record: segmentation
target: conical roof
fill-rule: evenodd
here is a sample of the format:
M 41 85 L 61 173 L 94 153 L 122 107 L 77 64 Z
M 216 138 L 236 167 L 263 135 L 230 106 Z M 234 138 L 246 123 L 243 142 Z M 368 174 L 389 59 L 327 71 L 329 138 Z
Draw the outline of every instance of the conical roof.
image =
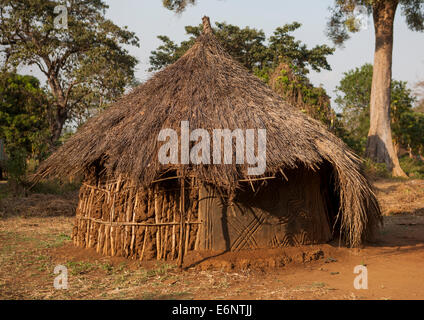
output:
M 246 165 L 162 165 L 158 160 L 159 149 L 163 143 L 158 141 L 159 131 L 170 128 L 179 132 L 182 121 L 188 121 L 191 129 L 202 128 L 211 132 L 215 129 L 266 129 L 266 175 L 273 175 L 281 170 L 303 166 L 314 169 L 318 168 L 326 161 L 332 165 L 337 179 L 341 199 L 342 225 L 357 236 L 349 235 L 351 242 L 359 243 L 361 238 L 370 230 L 367 225 L 377 225 L 380 215 L 379 206 L 367 180 L 363 175 L 360 168 L 361 161 L 342 141 L 331 133 L 321 124 L 287 104 L 264 83 L 231 57 L 219 43 L 213 34 L 207 18 L 204 18 L 204 30 L 195 43 L 178 61 L 157 73 L 149 80 L 89 121 L 56 152 L 42 164 L 39 171 L 40 175 L 68 176 L 83 172 L 94 163 L 102 163 L 108 176 L 113 177 L 124 175 L 147 186 L 169 169 L 181 170 L 183 175 L 194 176 L 201 180 L 230 190 L 237 187 L 240 179 L 249 179 Z

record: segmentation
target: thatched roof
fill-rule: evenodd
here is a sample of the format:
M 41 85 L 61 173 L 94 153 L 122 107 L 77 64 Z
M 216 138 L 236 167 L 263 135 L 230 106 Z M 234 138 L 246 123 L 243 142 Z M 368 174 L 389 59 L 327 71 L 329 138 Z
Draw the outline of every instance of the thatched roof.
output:
M 380 218 L 380 209 L 368 182 L 361 172 L 361 161 L 341 140 L 329 132 L 323 125 L 298 111 L 284 101 L 264 83 L 231 57 L 216 40 L 208 23 L 208 19 L 204 19 L 205 30 L 190 50 L 176 62 L 156 74 L 150 79 L 94 118 L 90 120 L 56 152 L 41 165 L 39 172 L 41 176 L 53 175 L 59 177 L 75 175 L 85 171 L 94 163 L 103 163 L 107 176 L 116 177 L 123 175 L 147 187 L 171 167 L 159 164 L 158 153 L 161 143 L 156 140 L 162 128 L 172 128 L 178 132 L 182 121 L 189 120 L 190 128 L 217 129 L 267 129 L 266 175 L 273 175 L 286 168 L 295 168 L 299 166 L 315 169 L 327 161 L 333 166 L 340 192 L 342 227 L 350 243 L 356 245 L 368 235 L 378 223 Z M 173 165 L 174 169 L 183 171 L 182 175 L 191 176 L 231 191 L 238 186 L 240 179 L 248 179 L 246 165 Z

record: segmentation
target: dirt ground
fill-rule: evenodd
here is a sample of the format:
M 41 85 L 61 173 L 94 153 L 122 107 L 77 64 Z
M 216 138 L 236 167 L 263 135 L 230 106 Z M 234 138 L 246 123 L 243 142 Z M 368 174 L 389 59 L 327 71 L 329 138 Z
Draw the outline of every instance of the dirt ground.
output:
M 69 208 L 64 198 L 56 200 L 63 212 L 55 216 L 50 202 L 41 197 L 42 204 L 37 206 L 35 200 L 31 200 L 30 214 L 25 214 L 24 206 L 19 201 L 19 212 L 15 215 L 0 214 L 0 299 L 379 299 L 424 299 L 424 180 L 395 181 L 391 180 L 379 180 L 374 184 L 385 215 L 383 228 L 377 240 L 359 249 L 350 249 L 339 246 L 337 242 L 322 245 L 293 248 L 232 253 L 190 253 L 186 258 L 184 271 L 179 271 L 172 262 L 162 262 L 154 261 L 142 262 L 113 257 L 102 257 L 92 250 L 72 247 L 69 236 L 73 225 L 73 217 L 68 214 Z M 58 265 L 65 265 L 68 269 L 68 290 L 58 290 L 54 288 L 54 268 Z M 359 265 L 366 266 L 368 273 L 368 289 L 354 289 L 354 268 Z

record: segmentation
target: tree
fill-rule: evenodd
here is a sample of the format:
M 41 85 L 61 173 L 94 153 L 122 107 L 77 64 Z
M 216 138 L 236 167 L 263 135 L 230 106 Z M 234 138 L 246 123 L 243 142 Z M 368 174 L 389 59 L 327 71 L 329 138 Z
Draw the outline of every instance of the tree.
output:
M 416 111 L 419 112 L 424 113 L 424 81 L 422 81 L 418 83 L 416 87 L 417 87 L 417 94 L 419 101 L 417 106 L 416 107 Z
M 307 113 L 314 118 L 320 120 L 330 128 L 334 128 L 335 120 L 335 114 L 330 105 L 330 100 L 324 89 L 320 87 L 314 87 L 310 82 L 307 76 L 311 69 L 318 72 L 323 69 L 332 70 L 326 58 L 333 53 L 334 49 L 324 45 L 319 45 L 310 49 L 304 44 L 297 40 L 291 33 L 301 27 L 301 23 L 295 22 L 277 28 L 272 35 L 267 39 L 263 31 L 248 27 L 242 28 L 229 24 L 217 22 L 214 31 L 216 37 L 231 56 L 264 81 L 270 85 L 272 89 L 282 96 L 287 101 L 302 111 Z M 197 26 L 185 26 L 186 32 L 191 37 L 177 45 L 166 36 L 157 37 L 163 42 L 150 56 L 151 71 L 159 70 L 179 59 L 194 43 L 203 30 L 203 25 Z
M 370 64 L 366 64 L 361 67 L 344 73 L 344 76 L 337 88 L 337 95 L 336 102 L 342 110 L 342 120 L 346 128 L 351 134 L 354 139 L 359 143 L 361 153 L 365 151 L 367 136 L 370 126 L 370 109 L 372 85 L 373 73 L 373 66 Z M 391 126 L 393 130 L 393 138 L 395 146 L 401 145 L 411 151 L 419 149 L 419 131 L 424 137 L 424 127 L 420 127 L 419 115 L 413 107 L 415 100 L 411 90 L 407 87 L 407 83 L 402 81 L 393 80 L 391 83 L 391 105 L 390 110 Z
M 49 110 L 51 136 L 50 141 L 51 145 L 57 143 L 65 123 L 77 117 L 83 117 L 90 109 L 102 107 L 120 96 L 124 91 L 134 80 L 134 69 L 138 61 L 129 54 L 123 45 L 133 45 L 138 46 L 138 39 L 134 33 L 119 27 L 104 17 L 105 11 L 108 7 L 100 0 L 93 0 L 81 1 L 71 0 L 66 2 L 67 8 L 59 7 L 67 18 L 67 25 L 58 25 L 54 23 L 59 16 L 56 8 L 60 2 L 55 1 L 35 0 L 0 0 L 0 50 L 6 67 L 12 70 L 23 65 L 36 66 L 46 77 L 52 99 Z
M 172 11 L 177 11 L 175 12 L 180 13 L 186 9 L 187 5 L 192 4 L 190 5 L 194 5 L 196 2 L 196 0 L 162 0 L 164 7 Z
M 424 114 L 417 112 L 405 112 L 400 116 L 399 126 L 401 129 L 399 132 L 400 140 L 407 148 L 410 158 L 413 158 L 415 154 L 419 156 L 419 159 L 423 160 L 424 142 Z
M 215 22 L 216 27 L 213 30 L 216 37 L 221 44 L 232 57 L 251 71 L 263 75 L 278 66 L 282 58 L 287 59 L 297 68 L 303 73 L 308 73 L 310 68 L 318 72 L 323 69 L 328 70 L 332 70 L 327 60 L 327 56 L 333 54 L 334 50 L 326 45 L 318 45 L 310 49 L 304 44 L 294 38 L 291 34 L 302 26 L 297 22 L 285 25 L 276 29 L 271 37 L 267 40 L 263 31 L 248 27 L 243 28 L 222 22 Z M 186 26 L 185 29 L 190 38 L 177 45 L 166 36 L 157 36 L 164 43 L 155 50 L 151 52 L 150 61 L 150 71 L 159 70 L 168 65 L 176 61 L 194 44 L 195 40 L 202 32 L 204 26 L 200 25 L 198 26 Z
M 367 143 L 366 155 L 374 161 L 386 164 L 394 176 L 406 176 L 401 168 L 393 146 L 390 122 L 390 112 L 392 65 L 393 37 L 393 28 L 396 11 L 401 5 L 403 14 L 410 29 L 417 31 L 424 31 L 424 15 L 423 0 L 335 0 L 331 18 L 328 23 L 328 35 L 335 43 L 340 44 L 349 38 L 349 32 L 357 32 L 360 28 L 354 13 L 363 8 L 363 12 L 372 15 L 375 29 L 375 44 L 374 67 L 371 96 L 370 113 L 370 126 Z
M 294 22 L 277 28 L 267 40 L 263 31 L 248 27 L 242 28 L 229 24 L 217 22 L 214 32 L 217 39 L 232 57 L 271 86 L 275 91 L 292 104 L 316 119 L 320 120 L 330 127 L 334 125 L 335 114 L 330 105 L 330 100 L 324 89 L 320 87 L 314 87 L 310 82 L 307 76 L 311 69 L 319 72 L 321 69 L 332 70 L 326 58 L 333 53 L 334 49 L 324 45 L 319 45 L 309 49 L 306 45 L 295 39 L 291 33 L 301 27 L 300 23 Z M 166 36 L 157 37 L 163 42 L 150 56 L 151 71 L 159 70 L 179 59 L 194 43 L 203 30 L 203 25 L 197 26 L 185 26 L 186 32 L 191 37 L 177 45 Z
M 6 152 L 8 156 L 8 163 L 7 165 L 9 176 L 18 182 L 25 173 L 26 161 L 29 158 L 39 159 L 42 158 L 46 150 L 48 134 L 49 134 L 47 117 L 47 95 L 40 87 L 40 83 L 35 77 L 29 76 L 24 76 L 12 73 L 0 73 L 0 138 L 4 141 Z
M 335 131 L 337 124 L 337 119 L 336 114 L 331 107 L 330 98 L 323 87 L 314 87 L 307 76 L 307 72 L 293 64 L 288 60 L 282 60 L 279 66 L 270 73 L 268 83 L 272 89 L 276 92 L 292 105 L 296 107 L 302 112 L 306 113 L 313 118 L 320 121 L 326 125 L 328 129 Z
M 266 62 L 267 54 L 267 49 L 264 44 L 265 36 L 262 30 L 258 30 L 247 27 L 242 29 L 237 26 L 216 22 L 215 34 L 217 38 L 229 53 L 237 60 L 245 65 L 248 69 L 252 70 L 254 66 L 259 66 Z M 186 33 L 190 36 L 188 40 L 184 41 L 177 45 L 166 36 L 157 36 L 164 43 L 156 50 L 151 52 L 150 61 L 151 66 L 150 71 L 159 70 L 179 59 L 194 43 L 196 39 L 202 32 L 204 26 L 201 25 L 197 26 L 185 26 Z
M 7 152 L 12 154 L 14 150 L 23 150 L 31 156 L 36 157 L 41 156 L 43 149 L 42 145 L 46 144 L 48 132 L 47 109 L 47 95 L 40 87 L 39 80 L 32 76 L 25 76 L 12 73 L 0 73 L 0 138 L 4 140 Z

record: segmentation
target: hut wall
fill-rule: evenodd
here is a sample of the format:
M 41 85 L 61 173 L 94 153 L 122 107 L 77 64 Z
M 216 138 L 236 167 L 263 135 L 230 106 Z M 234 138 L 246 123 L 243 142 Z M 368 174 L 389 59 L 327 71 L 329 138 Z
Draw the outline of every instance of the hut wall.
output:
M 74 244 L 81 247 L 94 248 L 98 253 L 113 256 L 121 256 L 136 259 L 176 259 L 179 251 L 181 223 L 180 202 L 180 190 L 176 189 L 156 188 L 148 190 L 140 190 L 129 182 L 116 181 L 94 186 L 88 183 L 84 183 L 79 192 L 79 202 L 76 214 L 76 220 L 72 236 Z M 182 243 L 185 252 L 194 249 L 198 226 L 197 217 L 197 201 L 187 193 L 186 206 L 188 215 L 183 223 L 187 236 Z
M 319 243 L 324 243 L 332 239 L 332 220 L 327 207 L 326 190 L 319 172 L 304 170 L 294 170 L 287 173 L 288 182 L 277 179 L 267 181 L 266 186 L 260 187 L 256 186 L 255 193 L 248 184 L 243 192 L 239 193 L 232 205 L 223 202 L 213 189 L 205 187 L 199 198 L 199 218 L 205 222 L 200 225 L 201 243 L 200 249 L 209 250 L 226 250 L 237 251 L 243 249 L 271 248 Z
M 255 191 L 251 189 L 251 184 L 247 183 L 244 189 L 236 195 L 234 200 L 231 204 L 212 186 L 202 184 L 199 188 L 189 183 L 185 193 L 185 215 L 181 224 L 181 190 L 178 183 L 165 185 L 158 184 L 148 190 L 139 189 L 129 181 L 117 181 L 105 183 L 84 183 L 80 191 L 75 225 L 72 237 L 76 246 L 93 248 L 99 253 L 112 256 L 121 256 L 136 259 L 153 259 L 172 260 L 182 254 L 180 248 L 185 253 L 190 250 L 227 250 L 236 251 L 244 249 L 271 248 L 328 242 L 332 237 L 332 228 L 334 220 L 330 212 L 335 211 L 330 207 L 328 171 L 318 172 L 302 169 L 288 171 L 285 175 L 288 181 L 278 178 L 255 183 Z M 182 239 L 180 239 L 182 227 L 185 231 Z

